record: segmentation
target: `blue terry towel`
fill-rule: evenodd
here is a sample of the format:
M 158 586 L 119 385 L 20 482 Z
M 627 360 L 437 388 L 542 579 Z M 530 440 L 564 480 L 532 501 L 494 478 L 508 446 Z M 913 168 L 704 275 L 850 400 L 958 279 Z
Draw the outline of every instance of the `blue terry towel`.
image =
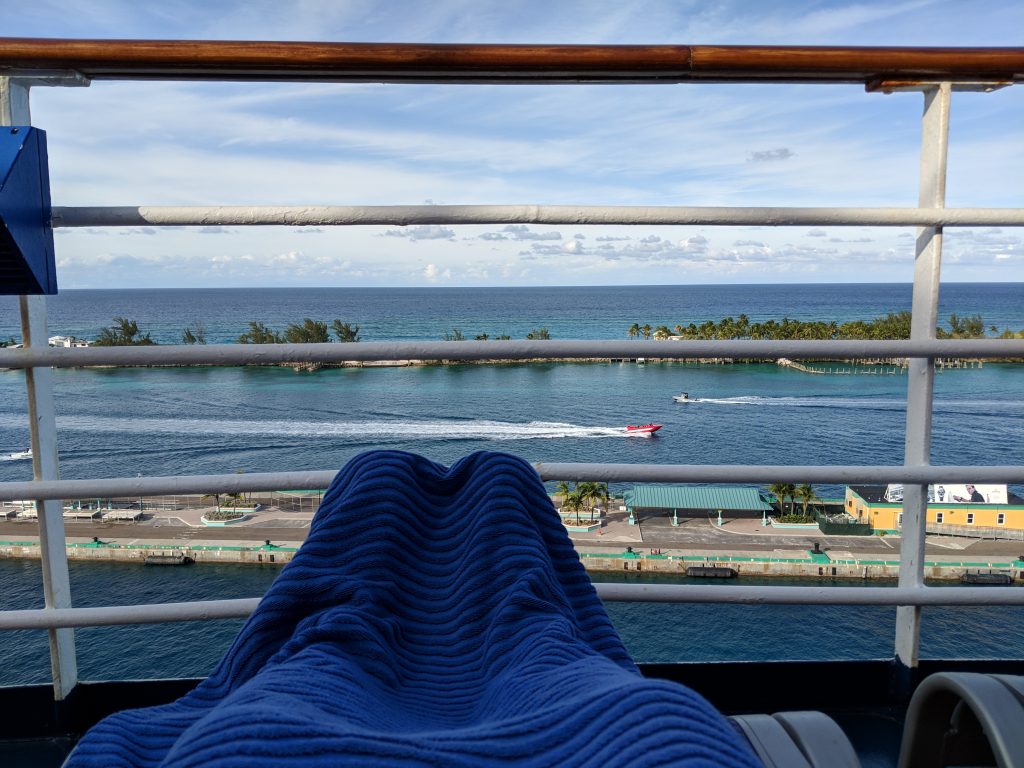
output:
M 168 705 L 117 713 L 92 727 L 69 756 L 67 766 L 201 766 L 207 768 L 278 766 L 475 766 L 508 765 L 589 766 L 756 766 L 760 764 L 721 715 L 697 694 L 677 684 L 642 678 L 611 624 L 533 467 L 515 456 L 486 452 L 472 454 L 448 469 L 414 454 L 380 450 L 355 457 L 341 470 L 325 496 L 304 544 L 277 578 L 214 672 L 191 693 Z

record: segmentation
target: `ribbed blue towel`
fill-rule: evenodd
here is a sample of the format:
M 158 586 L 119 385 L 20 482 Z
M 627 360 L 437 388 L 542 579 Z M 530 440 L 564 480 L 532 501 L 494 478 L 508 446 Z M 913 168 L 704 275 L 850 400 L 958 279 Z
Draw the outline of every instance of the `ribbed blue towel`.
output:
M 276 766 L 400 765 L 431 766 L 535 765 L 566 766 L 759 766 L 759 762 L 720 714 L 695 693 L 680 685 L 642 678 L 614 630 L 533 467 L 512 455 L 482 452 L 464 458 L 448 469 L 413 454 L 380 450 L 355 457 L 341 470 L 324 498 L 304 544 L 279 575 L 214 672 L 193 691 L 172 704 L 117 713 L 91 728 L 69 757 L 67 766 L 201 766 L 205 768 Z

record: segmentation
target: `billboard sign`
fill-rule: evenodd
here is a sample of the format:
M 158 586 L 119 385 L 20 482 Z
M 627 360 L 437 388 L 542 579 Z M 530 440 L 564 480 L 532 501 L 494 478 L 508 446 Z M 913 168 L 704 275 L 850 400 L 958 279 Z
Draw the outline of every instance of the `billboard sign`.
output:
M 937 484 L 928 486 L 928 503 L 967 503 L 1008 504 L 1007 485 L 963 484 Z M 899 502 L 903 500 L 903 485 L 897 484 L 888 485 L 885 495 L 886 502 Z

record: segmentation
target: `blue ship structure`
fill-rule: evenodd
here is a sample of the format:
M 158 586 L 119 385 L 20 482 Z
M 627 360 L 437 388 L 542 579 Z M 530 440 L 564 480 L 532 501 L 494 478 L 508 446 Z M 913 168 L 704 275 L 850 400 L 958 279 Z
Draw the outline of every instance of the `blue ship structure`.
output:
M 58 293 L 52 228 L 46 138 L 45 131 L 29 126 L 0 126 L 0 295 L 52 295 Z

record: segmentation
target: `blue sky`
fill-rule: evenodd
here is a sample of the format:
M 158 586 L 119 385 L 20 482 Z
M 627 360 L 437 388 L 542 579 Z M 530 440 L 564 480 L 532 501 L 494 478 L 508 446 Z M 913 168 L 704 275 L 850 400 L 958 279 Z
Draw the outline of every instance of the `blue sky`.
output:
M 33 123 L 48 132 L 54 205 L 441 204 L 786 205 L 913 206 L 917 201 L 921 94 L 870 95 L 857 85 L 468 86 L 128 83 L 97 82 L 86 88 L 37 88 L 32 91 Z M 56 234 L 60 287 L 551 285 L 910 281 L 915 233 L 908 228 L 478 227 L 236 228 L 59 230 Z M 4 0 L 4 36 L 506 43 L 910 45 L 1024 45 L 1024 2 L 928 0 L 845 2 L 775 1 L 493 2 L 489 0 L 240 2 L 199 1 L 35 0 L 31 5 Z M 1024 197 L 1024 86 L 986 94 L 954 94 L 947 199 L 948 206 L 1020 206 Z M 948 229 L 942 279 L 953 281 L 1024 281 L 1024 235 L 1017 229 Z

